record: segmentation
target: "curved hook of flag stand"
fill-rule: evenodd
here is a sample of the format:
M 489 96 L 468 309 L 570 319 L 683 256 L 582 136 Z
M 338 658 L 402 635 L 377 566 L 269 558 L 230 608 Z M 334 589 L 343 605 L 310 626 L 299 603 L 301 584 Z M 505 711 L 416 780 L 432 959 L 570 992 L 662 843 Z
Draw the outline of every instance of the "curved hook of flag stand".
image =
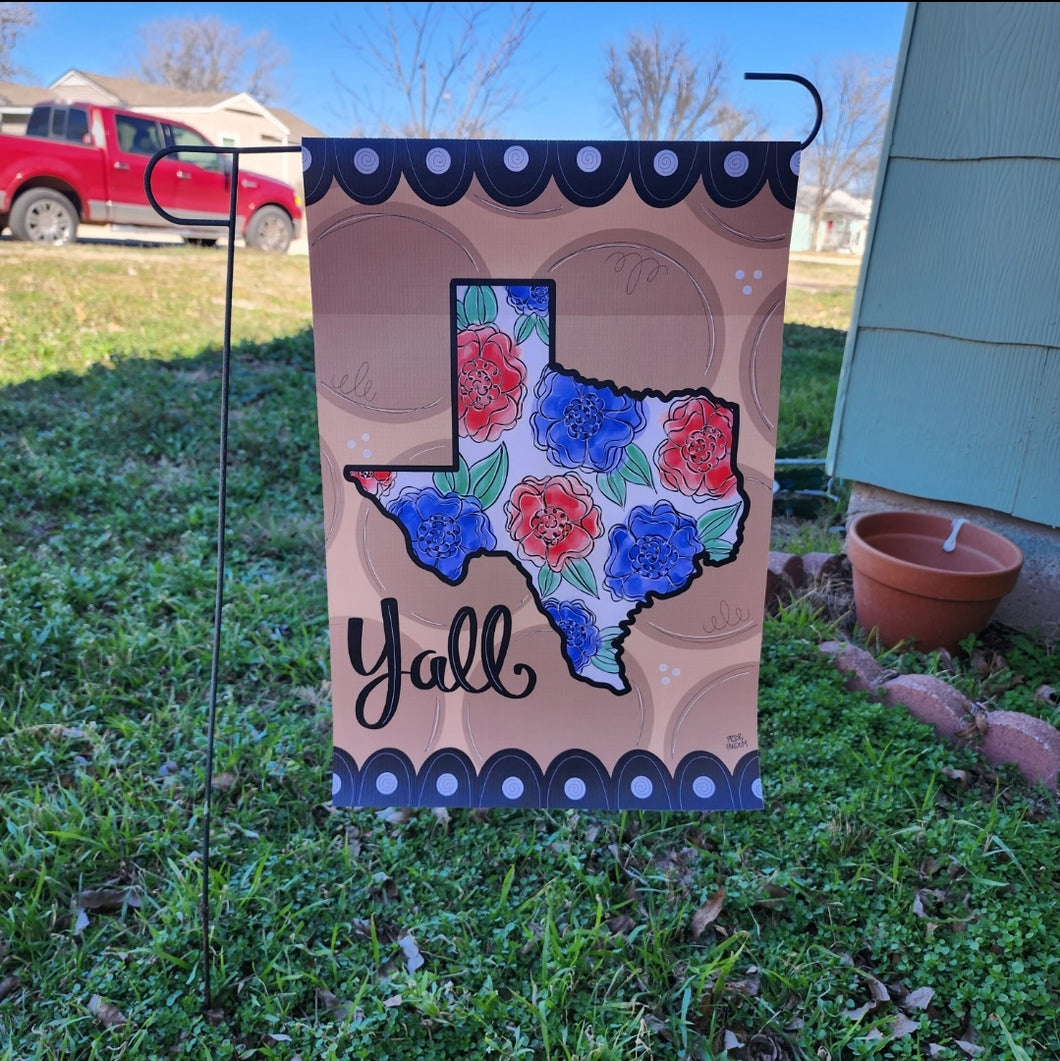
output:
M 200 904 L 204 1011 L 212 1009 L 210 945 L 210 912 L 209 891 L 211 816 L 219 667 L 220 662 L 225 552 L 230 403 L 231 353 L 231 322 L 240 156 L 251 154 L 290 153 L 302 150 L 298 145 L 270 147 L 248 147 L 176 146 L 165 148 L 154 154 L 147 165 L 144 178 L 145 191 L 150 204 L 161 217 L 177 226 L 227 229 L 227 258 L 222 365 L 221 419 L 220 425 L 216 554 L 216 582 L 208 707 L 201 860 L 202 888 Z M 157 164 L 164 158 L 177 153 L 230 156 L 229 189 L 229 212 L 227 218 L 182 217 L 169 212 L 158 202 L 152 187 L 152 177 Z M 822 124 L 823 110 L 821 98 L 814 84 L 799 75 L 784 73 L 744 73 L 745 80 L 782 80 L 803 85 L 812 95 L 816 108 L 816 121 L 810 134 L 800 145 L 800 150 L 809 146 L 816 137 Z
M 809 91 L 815 103 L 816 113 L 815 123 L 808 137 L 800 143 L 800 150 L 804 150 L 811 145 L 819 133 L 823 120 L 823 105 L 821 97 L 815 85 L 807 79 L 800 75 L 789 73 L 774 73 L 746 72 L 744 76 L 745 80 L 757 80 L 790 81 L 801 85 Z

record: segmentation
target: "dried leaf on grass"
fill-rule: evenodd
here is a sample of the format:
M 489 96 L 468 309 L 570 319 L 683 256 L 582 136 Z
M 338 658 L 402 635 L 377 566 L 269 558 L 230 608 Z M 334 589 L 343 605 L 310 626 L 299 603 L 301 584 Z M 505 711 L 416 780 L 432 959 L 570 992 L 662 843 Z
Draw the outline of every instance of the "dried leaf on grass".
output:
M 78 895 L 76 901 L 77 908 L 83 910 L 120 910 L 127 906 L 137 908 L 143 904 L 139 888 L 110 888 L 88 889 L 81 891 Z
M 97 994 L 90 997 L 87 1010 L 106 1028 L 110 1029 L 126 1024 L 128 1018 L 115 1006 Z
M 323 988 L 317 988 L 316 993 L 316 1004 L 330 1016 L 339 1021 L 344 1021 L 350 1016 L 353 1008 L 351 1003 L 342 1001 L 331 992 Z
M 20 979 L 16 976 L 9 976 L 0 981 L 0 1001 L 2 1001 L 19 988 L 20 984 Z
M 902 1013 L 895 1015 L 890 1025 L 889 1031 L 892 1038 L 901 1038 L 914 1034 L 920 1030 L 919 1022 L 913 1020 L 909 1017 Z
M 426 963 L 425 962 L 414 938 L 411 934 L 406 934 L 400 938 L 398 942 L 405 957 L 407 971 L 411 974 L 415 972 Z
M 910 1010 L 926 1009 L 930 1003 L 935 993 L 933 989 L 929 987 L 923 987 L 914 990 L 908 993 L 901 998 L 899 1002 L 903 1009 Z
M 697 910 L 693 916 L 691 924 L 691 931 L 694 939 L 699 939 L 707 927 L 716 920 L 722 910 L 727 889 L 722 885 L 704 905 Z

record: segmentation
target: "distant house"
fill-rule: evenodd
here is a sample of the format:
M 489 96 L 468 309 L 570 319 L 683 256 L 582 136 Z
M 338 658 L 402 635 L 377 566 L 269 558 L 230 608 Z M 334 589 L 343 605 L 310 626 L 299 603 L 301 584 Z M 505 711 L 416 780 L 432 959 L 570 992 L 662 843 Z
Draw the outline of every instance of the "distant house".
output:
M 30 86 L 7 82 L 0 82 L 0 133 L 16 135 L 24 134 L 32 107 L 38 103 L 62 98 L 61 94 L 55 92 L 48 88 Z
M 71 69 L 45 89 L 0 83 L 0 132 L 24 132 L 32 105 L 47 99 L 90 102 L 121 107 L 184 122 L 197 129 L 218 146 L 251 147 L 299 146 L 304 137 L 318 137 L 324 134 L 284 109 L 265 106 L 246 93 L 189 92 L 135 79 L 105 76 Z M 296 151 L 257 154 L 240 164 L 300 188 L 302 175 L 300 154 Z
M 841 190 L 832 191 L 825 199 L 821 225 L 815 243 L 813 231 L 813 211 L 818 189 L 812 185 L 799 187 L 795 209 L 790 249 L 794 251 L 825 251 L 850 254 L 859 256 L 863 254 L 871 215 L 872 199 L 860 198 Z
M 874 509 L 912 508 L 977 520 L 1017 542 L 1026 556 L 1020 583 L 998 609 L 998 619 L 1020 629 L 1060 630 L 1060 241 L 1055 237 L 1060 205 L 1060 80 L 1054 74 L 1060 31 L 1057 5 L 1035 3 L 963 4 L 909 3 L 867 245 L 841 372 L 828 458 L 829 472 L 852 483 L 851 514 Z

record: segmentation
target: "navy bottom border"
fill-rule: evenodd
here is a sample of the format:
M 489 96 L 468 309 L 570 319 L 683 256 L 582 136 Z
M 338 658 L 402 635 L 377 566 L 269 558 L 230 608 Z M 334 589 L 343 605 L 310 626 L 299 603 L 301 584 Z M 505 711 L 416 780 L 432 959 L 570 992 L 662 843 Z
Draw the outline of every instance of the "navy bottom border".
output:
M 467 754 L 455 748 L 436 751 L 416 770 L 407 756 L 398 749 L 382 749 L 370 755 L 360 767 L 345 749 L 334 747 L 332 774 L 332 802 L 335 807 L 387 806 L 477 808 L 493 807 L 568 808 L 607 810 L 761 810 L 763 805 L 758 752 L 745 753 L 731 773 L 718 757 L 706 751 L 687 753 L 672 775 L 657 756 L 643 751 L 630 751 L 621 757 L 610 772 L 592 753 L 574 748 L 560 753 L 543 772 L 535 759 L 517 748 L 496 752 L 477 771 Z

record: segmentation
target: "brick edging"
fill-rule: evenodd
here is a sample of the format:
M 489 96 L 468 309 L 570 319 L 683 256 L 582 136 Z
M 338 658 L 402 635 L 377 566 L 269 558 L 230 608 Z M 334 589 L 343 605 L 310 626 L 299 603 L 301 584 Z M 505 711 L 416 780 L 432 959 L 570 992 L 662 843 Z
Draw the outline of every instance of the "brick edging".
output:
M 1013 711 L 987 711 L 940 677 L 917 673 L 899 674 L 885 670 L 870 652 L 848 641 L 834 640 L 821 643 L 819 649 L 830 656 L 851 691 L 863 692 L 891 706 L 905 706 L 915 717 L 932 726 L 939 738 L 956 745 L 975 746 L 989 765 L 1014 764 L 1029 782 L 1043 785 L 1057 793 L 1060 774 L 1060 730 L 1035 716 Z M 770 552 L 765 610 L 774 611 L 797 595 L 832 579 L 845 578 L 849 570 L 845 554 L 810 553 L 799 556 L 782 552 Z

